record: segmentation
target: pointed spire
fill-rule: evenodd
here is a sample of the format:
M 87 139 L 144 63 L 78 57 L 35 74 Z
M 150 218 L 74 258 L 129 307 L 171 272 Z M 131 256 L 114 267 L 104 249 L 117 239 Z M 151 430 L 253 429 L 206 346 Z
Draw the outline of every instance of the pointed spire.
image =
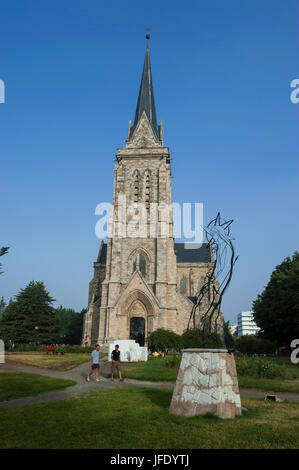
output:
M 156 139 L 159 140 L 159 127 L 157 121 L 155 103 L 153 86 L 151 66 L 150 57 L 149 46 L 149 42 L 150 36 L 148 33 L 146 36 L 147 42 L 147 46 L 141 81 L 135 116 L 134 123 L 131 129 L 131 138 L 144 110 L 150 123 L 153 129 Z

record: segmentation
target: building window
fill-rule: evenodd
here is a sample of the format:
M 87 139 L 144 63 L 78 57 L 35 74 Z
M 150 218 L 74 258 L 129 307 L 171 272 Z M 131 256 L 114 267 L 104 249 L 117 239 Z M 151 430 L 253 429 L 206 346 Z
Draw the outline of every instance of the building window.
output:
M 135 259 L 133 263 L 133 272 L 134 272 L 138 269 L 144 278 L 146 277 L 146 273 L 147 265 L 145 257 L 141 254 L 138 254 Z
M 149 209 L 150 205 L 150 173 L 147 171 L 145 175 L 145 204 L 147 209 Z
M 134 179 L 133 185 L 134 183 L 134 202 L 138 202 L 139 201 L 140 183 L 139 173 L 137 170 L 134 174 L 133 181 Z
M 180 293 L 182 294 L 186 294 L 187 290 L 187 285 L 186 278 L 183 277 L 180 282 Z
M 139 269 L 143 277 L 145 278 L 146 274 L 146 261 L 143 255 L 141 253 L 139 256 Z

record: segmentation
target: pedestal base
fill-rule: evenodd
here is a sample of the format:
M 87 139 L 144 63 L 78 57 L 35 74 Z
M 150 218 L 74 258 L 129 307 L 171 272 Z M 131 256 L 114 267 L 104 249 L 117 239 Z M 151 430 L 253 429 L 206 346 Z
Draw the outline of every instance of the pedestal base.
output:
M 241 404 L 236 369 L 234 355 L 225 349 L 184 349 L 182 359 L 170 407 L 170 412 L 176 415 L 187 416 L 193 416 L 199 414 L 211 413 L 225 419 L 229 418 L 233 418 L 237 415 L 241 415 Z

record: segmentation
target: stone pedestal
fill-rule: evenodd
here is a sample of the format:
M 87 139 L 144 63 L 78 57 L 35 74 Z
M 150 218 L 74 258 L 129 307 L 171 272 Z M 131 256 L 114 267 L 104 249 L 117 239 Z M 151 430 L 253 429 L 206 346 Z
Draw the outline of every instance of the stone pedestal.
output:
M 109 344 L 108 359 L 110 362 L 111 358 L 111 354 L 114 349 L 116 344 L 120 345 L 119 346 L 120 353 L 120 362 L 127 362 L 148 361 L 148 353 L 146 347 L 141 347 L 136 341 L 132 340 L 117 340 Z
M 186 349 L 182 351 L 183 353 L 181 363 L 170 406 L 170 412 L 176 415 L 185 416 L 193 416 L 199 414 L 212 413 L 222 418 L 233 418 L 237 415 L 241 415 L 241 404 L 236 369 L 234 355 L 225 349 Z

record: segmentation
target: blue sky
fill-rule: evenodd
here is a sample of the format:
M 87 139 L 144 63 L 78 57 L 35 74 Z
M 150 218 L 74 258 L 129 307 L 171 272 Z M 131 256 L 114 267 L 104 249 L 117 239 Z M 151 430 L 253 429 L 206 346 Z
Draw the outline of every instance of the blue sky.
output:
M 232 282 L 223 302 L 224 317 L 234 323 L 237 313 L 251 308 L 252 301 L 267 283 L 274 267 L 298 248 L 298 106 L 290 102 L 290 82 L 299 76 L 298 53 L 298 2 L 294 0 L 230 0 L 148 1 L 140 0 L 105 2 L 97 0 L 1 0 L 0 5 L 0 77 L 6 84 L 6 104 L 0 104 L 1 211 L 0 228 L 0 246 L 11 245 L 10 253 L 1 259 L 5 272 L 0 279 L 0 294 L 7 300 L 32 280 L 42 280 L 58 304 L 77 309 L 86 307 L 88 287 L 99 245 L 94 229 L 98 217 L 93 213 L 97 204 L 112 199 L 114 158 L 117 147 L 124 146 L 129 118 L 133 120 L 145 51 L 145 28 L 151 28 L 151 56 L 158 120 L 163 119 L 165 144 L 171 148 L 173 177 L 173 201 L 204 202 L 204 220 L 206 224 L 219 210 L 226 218 L 234 218 L 233 230 L 238 260 Z

